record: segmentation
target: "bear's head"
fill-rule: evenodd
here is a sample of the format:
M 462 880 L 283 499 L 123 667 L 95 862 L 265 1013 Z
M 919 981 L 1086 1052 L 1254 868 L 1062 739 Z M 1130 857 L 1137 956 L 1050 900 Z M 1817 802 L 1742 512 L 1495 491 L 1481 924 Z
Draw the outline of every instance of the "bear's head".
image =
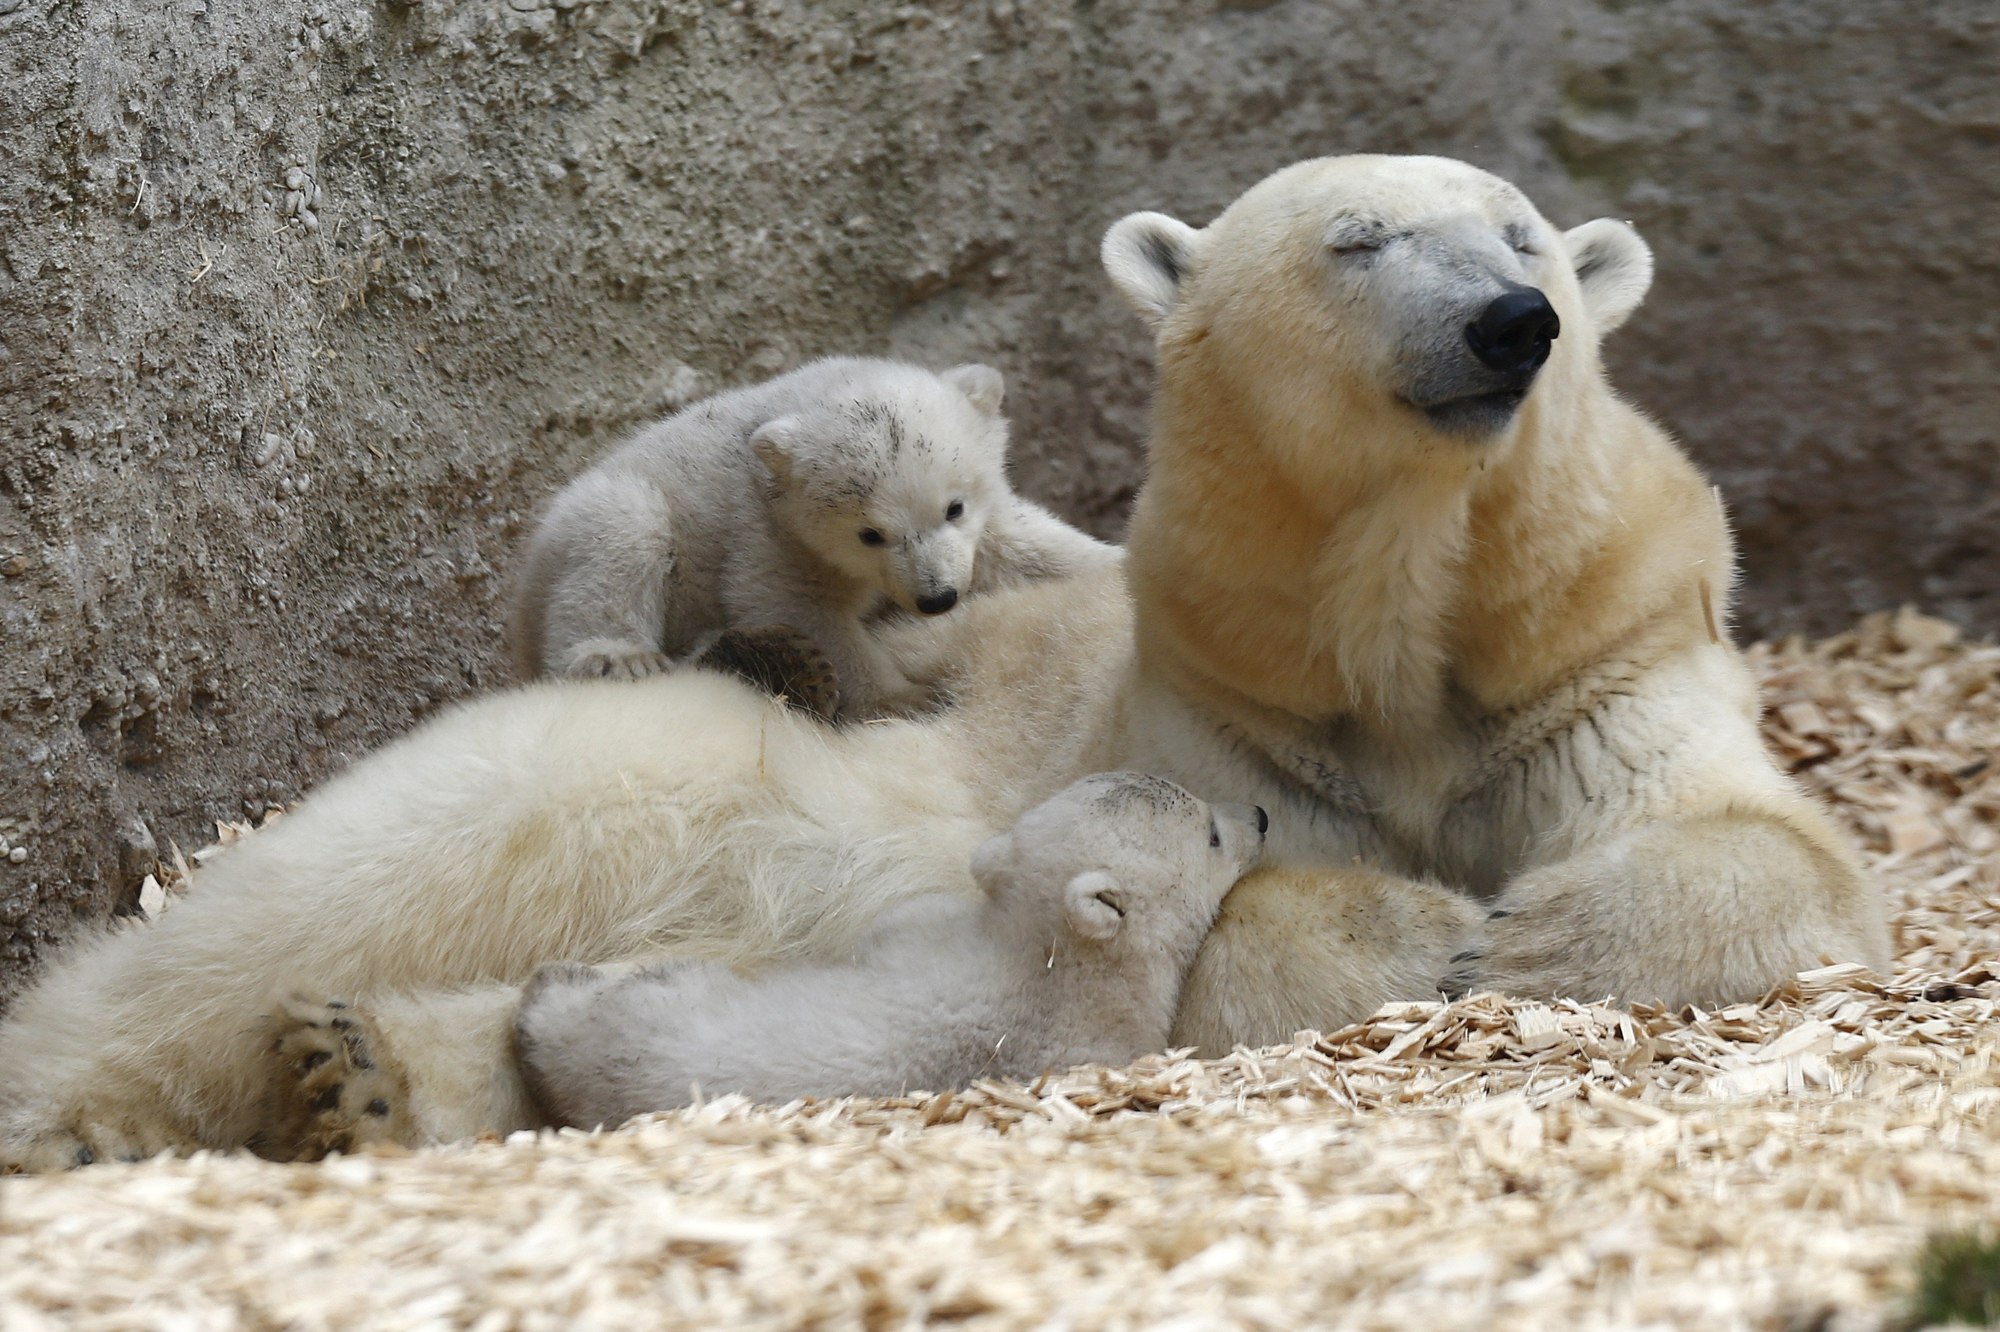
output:
M 1107 948 L 1136 959 L 1171 963 L 1177 984 L 1231 886 L 1260 860 L 1268 821 L 1262 808 L 1244 805 L 1210 805 L 1166 779 L 1135 772 L 1098 773 L 1075 783 L 1023 815 L 1013 828 L 986 841 L 973 856 L 972 876 L 1003 917 L 1041 945 L 1054 941 L 1059 955 L 1073 944 L 1096 956 Z
M 1001 410 L 1004 383 L 998 371 L 976 363 L 937 373 L 889 362 L 857 362 L 849 380 L 836 393 L 758 427 L 749 445 L 771 476 L 771 512 L 778 525 L 835 569 L 909 611 L 930 615 L 950 610 L 968 589 L 984 527 L 1008 492 L 1005 478 L 1006 422 Z
M 1360 155 L 1305 161 L 1266 178 L 1200 231 L 1159 213 L 1135 213 L 1113 225 L 1101 252 L 1111 278 L 1156 334 L 1163 381 L 1197 379 L 1208 398 L 1237 396 L 1261 435 L 1313 471 L 1368 462 L 1352 454 L 1380 450 L 1391 467 L 1419 455 L 1460 459 L 1504 443 L 1531 405 L 1599 380 L 1598 342 L 1634 310 L 1651 284 L 1651 252 L 1629 225 L 1605 218 L 1560 232 L 1514 186 L 1468 164 L 1441 158 Z M 1341 460 L 1309 456 L 1330 447 L 1351 454 Z

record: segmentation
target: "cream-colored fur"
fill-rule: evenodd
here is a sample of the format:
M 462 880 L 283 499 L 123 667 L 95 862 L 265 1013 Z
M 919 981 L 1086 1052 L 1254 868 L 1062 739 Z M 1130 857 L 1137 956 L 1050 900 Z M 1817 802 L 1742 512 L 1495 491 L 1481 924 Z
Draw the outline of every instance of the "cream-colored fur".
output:
M 1201 793 L 1268 804 L 1278 827 L 1313 830 L 1293 854 L 1338 866 L 1228 904 L 1196 969 L 1176 1037 L 1211 1047 L 1323 1020 L 1352 989 L 1341 963 L 1359 901 L 1405 898 L 1417 882 L 1443 883 L 1488 906 L 1445 984 L 1541 995 L 1712 1003 L 1754 997 L 1781 976 L 1829 957 L 1881 964 L 1888 954 L 1880 903 L 1843 840 L 1761 751 L 1753 680 L 1723 632 L 1735 561 L 1719 499 L 1666 434 L 1609 389 L 1598 340 L 1631 313 L 1650 282 L 1651 257 L 1630 229 L 1606 220 L 1558 233 L 1511 186 L 1461 163 L 1359 156 L 1303 163 L 1265 180 L 1201 232 L 1154 214 L 1124 220 L 1106 237 L 1106 265 L 1155 333 L 1161 370 L 1151 468 L 1128 539 L 1147 730 L 1122 749 L 1119 761 L 1171 775 Z M 1526 397 L 1512 412 L 1453 412 L 1452 392 L 1486 387 L 1466 329 L 1499 294 L 1540 289 L 1562 325 Z
M 545 968 L 529 987 L 516 1024 L 516 1054 L 539 1107 L 555 1122 L 592 1127 L 730 1092 L 780 1104 L 804 1096 L 891 1095 L 959 1089 L 977 1078 L 1026 1078 L 1084 1063 L 1121 1064 L 1165 1045 L 1186 973 L 1226 892 L 1261 855 L 1265 815 L 1249 806 L 1211 806 L 1164 779 L 1137 773 L 1105 773 L 1071 784 L 980 847 L 970 866 L 978 898 L 934 894 L 889 906 L 847 956 L 748 976 L 714 962 L 678 961 L 621 975 L 568 963 Z
M 1630 230 L 1604 221 L 1557 233 L 1511 186 L 1456 162 L 1358 157 L 1303 163 L 1259 184 L 1205 230 L 1139 214 L 1106 237 L 1106 267 L 1157 332 L 1160 378 L 1151 468 L 1130 532 L 1128 568 L 1003 592 L 884 638 L 912 678 L 951 677 L 960 705 L 944 716 L 832 732 L 726 681 L 692 674 L 625 685 L 541 687 L 472 704 L 365 761 L 202 875 L 192 900 L 160 922 L 59 958 L 0 1030 L 0 1161 L 46 1165 L 154 1146 L 262 1142 L 277 1153 L 365 1137 L 370 1104 L 334 1106 L 327 1070 L 347 1069 L 412 1097 L 370 1129 L 413 1141 L 530 1122 L 503 1043 L 519 984 L 543 962 L 690 955 L 740 962 L 828 955 L 884 905 L 962 878 L 972 847 L 1086 772 L 1132 767 L 1271 812 L 1270 860 L 1232 892 L 1189 977 L 1175 1037 L 1214 1050 L 1341 1022 L 1444 983 L 1536 994 L 1718 1003 L 1747 998 L 1824 956 L 1881 964 L 1888 950 L 1879 902 L 1841 839 L 1760 750 L 1753 681 L 1723 634 L 1734 561 L 1718 500 L 1670 440 L 1607 387 L 1597 343 L 1642 297 L 1651 260 Z M 1453 398 L 1485 382 L 1465 360 L 1466 324 L 1502 289 L 1543 291 L 1563 327 L 1518 407 Z
M 414 1099 L 399 1111 L 419 1140 L 533 1122 L 504 1054 L 519 986 L 548 961 L 603 962 L 666 955 L 757 965 L 839 954 L 884 907 L 921 893 L 974 891 L 967 867 L 976 847 L 1072 775 L 1095 771 L 1101 701 L 1111 693 L 1129 620 L 1115 568 L 1079 584 L 1041 584 L 976 600 L 949 619 L 978 626 L 1007 607 L 1032 635 L 981 657 L 987 688 L 969 688 L 946 717 L 832 729 L 723 676 L 692 670 L 631 682 L 549 682 L 466 704 L 364 760 L 311 795 L 294 814 L 205 867 L 186 902 L 153 925 L 111 933 L 60 956 L 0 1025 L 0 1163 L 40 1168 L 174 1147 L 256 1145 L 289 1156 L 329 1136 L 311 1109 L 328 1087 L 294 1101 L 288 1073 L 319 1075 L 328 1066 L 290 1068 L 281 1048 L 324 999 L 354 1000 L 341 1033 L 366 1035 L 377 1067 L 392 1056 Z M 1021 724 L 1020 700 L 1032 692 L 1036 714 Z

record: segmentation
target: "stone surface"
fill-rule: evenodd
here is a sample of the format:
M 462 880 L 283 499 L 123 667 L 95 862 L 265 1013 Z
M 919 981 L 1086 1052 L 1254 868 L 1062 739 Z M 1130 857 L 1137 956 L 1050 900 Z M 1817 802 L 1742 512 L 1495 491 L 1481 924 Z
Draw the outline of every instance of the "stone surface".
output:
M 542 496 L 630 425 L 700 394 L 836 350 L 993 361 L 1009 372 L 1020 484 L 1103 533 L 1115 534 L 1140 466 L 1148 369 L 1144 339 L 1095 271 L 1097 237 L 1122 211 L 1151 206 L 1200 222 L 1269 170 L 1306 155 L 1363 149 L 1460 155 L 1516 179 L 1563 223 L 1608 211 L 1637 221 L 1662 261 L 1655 296 L 1614 348 L 1620 384 L 1682 433 L 1715 472 L 1744 524 L 1750 628 L 1832 627 L 1865 608 L 1911 598 L 1989 629 L 2000 622 L 2000 540 L 1991 488 L 2000 380 L 2000 15 L 1985 1 L 1538 0 L 1181 4 L 1143 0 L 908 5 L 675 0 L 273 0 L 253 7 L 205 0 L 0 0 L 0 665 L 0 998 L 52 944 L 135 900 L 152 855 L 205 840 L 206 821 L 295 794 L 443 703 L 503 680 L 497 612 L 513 546 Z

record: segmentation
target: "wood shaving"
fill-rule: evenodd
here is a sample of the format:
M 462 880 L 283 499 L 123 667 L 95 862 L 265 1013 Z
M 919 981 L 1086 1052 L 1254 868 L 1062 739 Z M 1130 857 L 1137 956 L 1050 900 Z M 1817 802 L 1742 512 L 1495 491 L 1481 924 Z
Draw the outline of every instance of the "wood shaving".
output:
M 1388 1005 L 1364 1023 L 1211 1062 L 1161 1054 L 1122 1069 L 1084 1067 L 1025 1086 L 987 1082 L 947 1095 L 754 1107 L 732 1097 L 595 1135 L 566 1131 L 286 1167 L 221 1153 L 0 1182 L 0 1326 L 12 1329 L 889 1328 L 948 1321 L 971 1328 L 1880 1328 L 1900 1314 L 1913 1252 L 1932 1231 L 2000 1216 L 2000 856 L 2000 647 L 1962 642 L 1954 626 L 1903 610 L 1826 641 L 1757 646 L 1772 750 L 1854 828 L 1893 905 L 1899 959 L 1891 976 L 1841 964 L 1802 974 L 1757 1002 L 1706 1012 L 1473 998 Z

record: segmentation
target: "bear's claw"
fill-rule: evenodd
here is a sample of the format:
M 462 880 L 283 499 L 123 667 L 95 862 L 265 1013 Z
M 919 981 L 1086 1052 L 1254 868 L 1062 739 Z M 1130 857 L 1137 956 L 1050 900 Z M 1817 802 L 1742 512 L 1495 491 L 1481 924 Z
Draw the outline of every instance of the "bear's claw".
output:
M 625 651 L 606 650 L 587 653 L 571 663 L 566 672 L 572 677 L 586 679 L 642 679 L 673 670 L 673 659 L 657 650 L 635 649 Z
M 200 1145 L 187 1136 L 130 1114 L 103 1118 L 79 1117 L 64 1127 L 39 1132 L 18 1146 L 0 1143 L 0 1175 L 55 1173 L 101 1162 L 139 1163 L 167 1151 L 192 1151 Z

